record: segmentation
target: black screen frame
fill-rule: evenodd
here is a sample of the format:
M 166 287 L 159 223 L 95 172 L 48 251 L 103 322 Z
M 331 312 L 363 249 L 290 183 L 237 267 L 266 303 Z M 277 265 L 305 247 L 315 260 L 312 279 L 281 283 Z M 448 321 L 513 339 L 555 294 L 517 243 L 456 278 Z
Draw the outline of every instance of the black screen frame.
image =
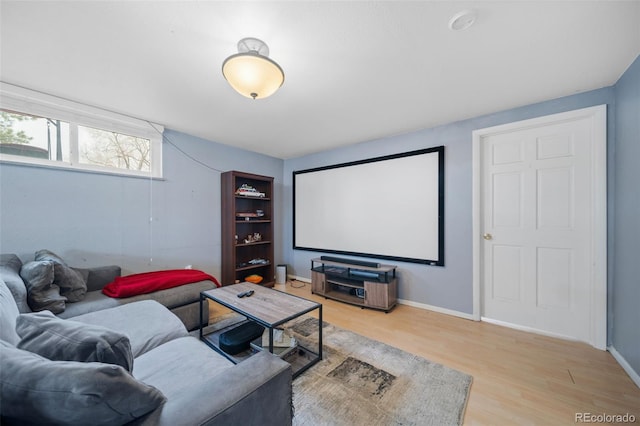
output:
M 434 266 L 445 266 L 445 218 L 444 214 L 445 198 L 445 151 L 444 146 L 438 146 L 418 150 L 348 162 L 313 168 L 296 171 L 292 171 L 293 191 L 292 201 L 293 219 L 293 249 L 298 250 L 358 256 L 422 264 Z M 323 248 L 299 246 L 296 242 L 296 177 L 301 174 L 317 172 L 346 167 L 356 167 L 359 165 L 386 161 L 411 156 L 421 155 L 431 153 L 437 153 L 438 157 L 438 259 L 426 259 L 387 255 L 380 253 L 357 252 Z

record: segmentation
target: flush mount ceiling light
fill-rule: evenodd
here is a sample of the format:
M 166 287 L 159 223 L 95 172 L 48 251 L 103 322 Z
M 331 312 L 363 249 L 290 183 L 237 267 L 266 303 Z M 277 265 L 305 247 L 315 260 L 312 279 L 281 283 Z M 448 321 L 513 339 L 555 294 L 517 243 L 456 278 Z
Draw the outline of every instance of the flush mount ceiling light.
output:
M 458 31 L 467 29 L 472 26 L 476 19 L 477 15 L 475 11 L 471 10 L 463 10 L 452 17 L 449 21 L 449 27 L 451 30 Z
M 234 89 L 245 97 L 256 99 L 262 99 L 270 96 L 278 90 L 284 81 L 284 74 L 280 66 L 268 57 L 269 53 L 269 47 L 262 41 L 255 38 L 244 38 L 238 42 L 238 53 L 228 57 L 224 62 L 222 66 L 222 72 L 225 78 Z

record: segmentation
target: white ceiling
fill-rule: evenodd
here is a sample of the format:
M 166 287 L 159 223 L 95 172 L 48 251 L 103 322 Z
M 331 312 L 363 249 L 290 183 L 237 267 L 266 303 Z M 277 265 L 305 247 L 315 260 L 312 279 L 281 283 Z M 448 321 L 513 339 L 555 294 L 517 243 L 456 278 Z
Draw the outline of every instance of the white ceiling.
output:
M 162 124 L 169 128 L 217 142 L 286 159 L 341 146 L 407 132 L 612 85 L 640 53 L 640 1 L 401 1 L 371 2 L 285 1 L 281 2 L 201 1 L 0 1 L 0 80 Z M 285 83 L 273 97 L 255 101 L 239 96 L 224 80 L 220 67 L 226 57 L 237 52 L 236 43 L 243 37 L 257 37 L 269 44 L 270 56 L 285 70 Z M 479 14 L 474 27 L 454 33 L 447 26 L 452 15 L 470 7 Z

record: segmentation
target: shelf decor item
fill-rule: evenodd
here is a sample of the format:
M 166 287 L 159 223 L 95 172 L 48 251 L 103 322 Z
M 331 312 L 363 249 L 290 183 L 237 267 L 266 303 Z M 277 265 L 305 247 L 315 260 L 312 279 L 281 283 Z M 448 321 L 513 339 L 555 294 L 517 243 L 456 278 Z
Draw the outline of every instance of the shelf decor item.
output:
M 263 281 L 263 277 L 259 275 L 255 274 L 253 274 L 246 277 L 245 276 L 245 281 L 250 282 L 254 284 L 258 284 Z
M 248 184 L 244 183 L 236 190 L 235 194 L 238 195 L 254 197 L 265 197 L 265 193 L 257 191 L 254 187 Z
M 237 282 L 248 281 L 247 277 L 255 275 L 261 277 L 260 285 L 270 287 L 274 286 L 275 274 L 274 268 L 273 225 L 273 177 L 264 176 L 238 171 L 229 171 L 221 174 L 221 236 L 222 240 L 221 263 L 221 285 L 229 285 Z

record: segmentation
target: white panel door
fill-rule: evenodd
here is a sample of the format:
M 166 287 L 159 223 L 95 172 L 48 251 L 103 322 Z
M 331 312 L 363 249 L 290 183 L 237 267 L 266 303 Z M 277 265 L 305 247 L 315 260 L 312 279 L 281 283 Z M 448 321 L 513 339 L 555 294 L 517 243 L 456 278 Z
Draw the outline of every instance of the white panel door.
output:
M 573 118 L 561 115 L 536 124 L 523 122 L 523 126 L 488 133 L 476 139 L 480 165 L 479 208 L 481 235 L 479 242 L 479 268 L 482 316 L 486 319 L 583 341 L 594 344 L 594 315 L 599 316 L 594 299 L 599 293 L 595 291 L 594 248 L 594 235 L 597 231 L 596 218 L 598 209 L 595 205 L 597 189 L 602 185 L 595 180 L 594 157 L 597 153 L 596 134 L 592 117 L 580 116 Z

